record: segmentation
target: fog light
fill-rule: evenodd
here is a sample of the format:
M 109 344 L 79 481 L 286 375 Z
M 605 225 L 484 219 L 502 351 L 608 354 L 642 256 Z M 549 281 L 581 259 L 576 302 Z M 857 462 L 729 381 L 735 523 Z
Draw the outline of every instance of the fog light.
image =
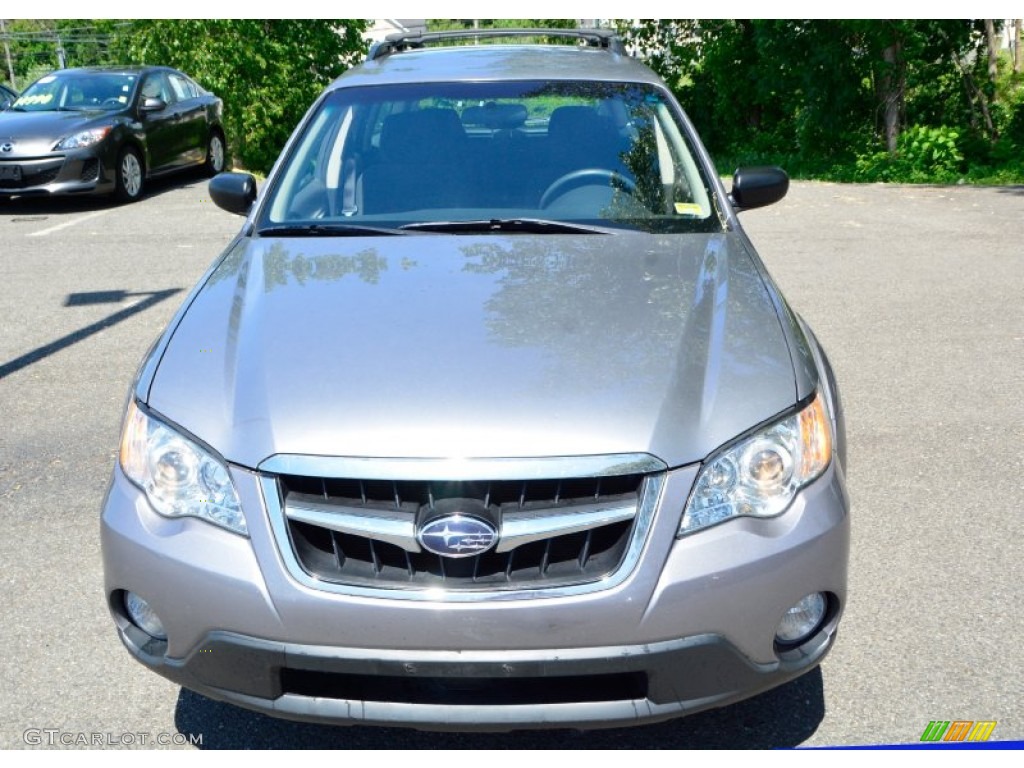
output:
M 784 615 L 779 623 L 776 634 L 776 641 L 781 644 L 790 645 L 799 643 L 806 639 L 817 629 L 825 614 L 827 603 L 824 593 L 814 593 L 806 596 L 788 610 Z
M 143 598 L 132 592 L 126 592 L 124 602 L 128 615 L 136 625 L 152 637 L 162 640 L 166 640 L 167 636 L 162 623 L 157 615 Z

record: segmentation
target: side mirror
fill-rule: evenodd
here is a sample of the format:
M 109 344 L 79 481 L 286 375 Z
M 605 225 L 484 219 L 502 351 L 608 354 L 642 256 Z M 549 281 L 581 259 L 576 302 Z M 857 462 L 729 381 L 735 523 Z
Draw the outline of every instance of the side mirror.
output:
M 774 166 L 741 167 L 735 171 L 733 178 L 733 188 L 730 194 L 731 201 L 738 209 L 749 209 L 761 207 L 777 202 L 786 195 L 789 185 L 789 177 L 782 169 Z
M 160 111 L 166 108 L 167 104 L 163 99 L 155 97 L 145 97 L 141 106 L 141 112 L 153 112 Z
M 229 212 L 241 215 L 247 215 L 257 195 L 257 186 L 255 178 L 251 174 L 234 172 L 225 172 L 219 174 L 210 180 L 208 187 L 211 198 L 216 205 Z

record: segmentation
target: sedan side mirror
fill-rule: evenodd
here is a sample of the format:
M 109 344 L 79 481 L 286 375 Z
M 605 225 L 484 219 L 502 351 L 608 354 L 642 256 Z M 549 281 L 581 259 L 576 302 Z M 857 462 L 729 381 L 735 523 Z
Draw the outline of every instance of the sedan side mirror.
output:
M 742 167 L 735 171 L 733 179 L 733 188 L 730 194 L 730 200 L 738 209 L 750 209 L 765 206 L 779 201 L 787 194 L 790 179 L 783 169 L 773 166 Z
M 234 172 L 227 172 L 216 175 L 209 183 L 209 193 L 213 202 L 226 211 L 241 215 L 247 215 L 257 195 L 257 186 L 255 178 L 251 174 Z
M 153 112 L 160 111 L 166 108 L 167 104 L 163 99 L 155 97 L 146 97 L 143 101 L 141 108 L 141 112 Z

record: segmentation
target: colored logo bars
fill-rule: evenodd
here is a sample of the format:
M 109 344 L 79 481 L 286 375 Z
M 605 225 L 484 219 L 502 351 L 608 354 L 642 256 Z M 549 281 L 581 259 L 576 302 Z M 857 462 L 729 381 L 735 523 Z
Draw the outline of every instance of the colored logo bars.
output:
M 997 721 L 930 721 L 920 738 L 921 742 L 934 742 L 941 741 L 952 742 L 975 741 L 987 741 L 996 725 Z

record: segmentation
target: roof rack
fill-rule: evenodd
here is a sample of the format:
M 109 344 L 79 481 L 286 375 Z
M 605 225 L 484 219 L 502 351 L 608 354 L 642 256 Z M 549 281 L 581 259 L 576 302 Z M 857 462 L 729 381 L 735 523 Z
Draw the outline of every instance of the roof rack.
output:
M 473 39 L 515 37 L 574 37 L 589 46 L 605 49 L 618 54 L 626 54 L 621 40 L 613 31 L 605 29 L 565 29 L 537 28 L 535 29 L 474 29 L 421 33 L 398 33 L 387 36 L 384 41 L 373 43 L 368 54 L 368 60 L 373 60 L 413 49 L 421 49 L 432 43 L 441 43 L 457 39 Z

